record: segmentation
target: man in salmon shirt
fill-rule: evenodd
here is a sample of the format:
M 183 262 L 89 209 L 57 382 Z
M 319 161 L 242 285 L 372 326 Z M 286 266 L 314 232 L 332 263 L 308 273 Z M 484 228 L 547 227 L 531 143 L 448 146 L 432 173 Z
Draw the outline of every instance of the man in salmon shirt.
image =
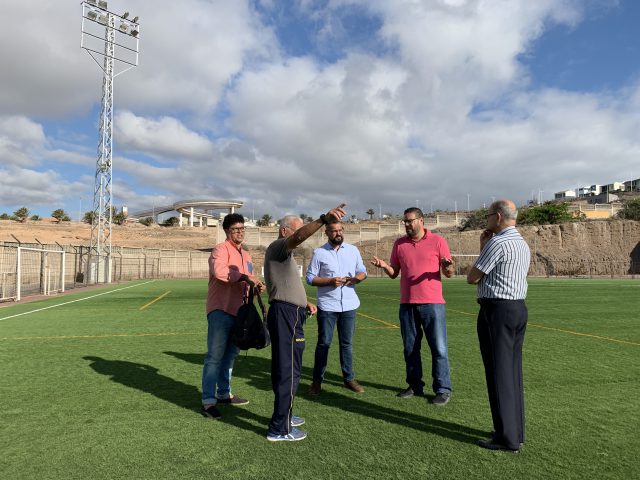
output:
M 389 264 L 374 256 L 371 263 L 375 266 L 383 269 L 390 278 L 395 278 L 401 273 L 401 295 L 399 316 L 406 368 L 406 380 L 409 386 L 396 395 L 401 398 L 409 398 L 415 395 L 422 395 L 424 384 L 420 351 L 422 342 L 423 332 L 431 351 L 432 361 L 432 386 L 435 396 L 432 400 L 433 405 L 444 406 L 449 402 L 452 390 L 450 378 L 444 301 L 442 290 L 441 273 L 450 278 L 455 271 L 448 245 L 444 238 L 427 230 L 424 226 L 423 212 L 418 208 L 412 207 L 404 211 L 404 224 L 407 235 L 398 239 L 393 246 Z
M 245 405 L 248 401 L 232 394 L 230 383 L 233 364 L 239 350 L 231 341 L 231 332 L 237 312 L 242 304 L 250 286 L 254 286 L 260 293 L 265 286 L 254 277 L 251 258 L 247 251 L 241 249 L 245 234 L 244 217 L 235 213 L 225 216 L 222 226 L 227 239 L 213 248 L 209 260 L 209 279 L 206 309 L 208 322 L 207 351 L 205 358 L 202 379 L 202 415 L 211 419 L 221 419 L 221 414 L 216 404 Z

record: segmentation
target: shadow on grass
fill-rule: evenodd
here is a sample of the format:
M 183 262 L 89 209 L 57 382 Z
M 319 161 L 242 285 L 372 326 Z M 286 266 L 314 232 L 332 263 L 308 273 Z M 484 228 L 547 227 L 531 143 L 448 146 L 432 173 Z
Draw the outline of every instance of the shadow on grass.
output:
M 397 409 L 391 408 L 366 401 L 366 393 L 362 396 L 349 393 L 344 395 L 336 392 L 325 391 L 319 396 L 310 396 L 306 394 L 306 385 L 300 384 L 298 395 L 308 401 L 328 407 L 334 408 L 405 427 L 449 438 L 464 443 L 475 444 L 479 438 L 485 438 L 489 432 L 484 430 L 473 429 L 464 425 L 407 412 L 401 408 L 402 403 L 414 401 L 426 402 L 426 398 L 404 399 L 399 399 L 391 395 L 388 403 L 398 403 Z M 241 354 L 235 361 L 233 375 L 240 378 L 245 378 L 252 387 L 264 390 L 271 390 L 270 370 L 271 366 L 270 359 Z M 188 362 L 201 365 L 204 360 L 204 354 L 172 352 L 168 351 L 164 353 Z M 343 386 L 343 377 L 326 372 L 325 382 Z M 389 386 L 368 382 L 359 382 L 364 385 L 385 390 L 398 390 Z M 303 367 L 302 376 L 311 379 L 312 369 L 308 367 Z M 443 408 L 426 404 L 424 408 Z
M 158 398 L 200 415 L 200 405 L 201 391 L 196 387 L 176 380 L 159 373 L 157 368 L 144 364 L 120 360 L 108 360 L 103 358 L 85 355 L 84 359 L 91 362 L 89 366 L 97 373 L 110 377 L 111 381 L 151 394 Z M 244 408 L 224 405 L 220 407 L 225 423 L 250 431 L 263 436 L 269 419 L 255 414 Z

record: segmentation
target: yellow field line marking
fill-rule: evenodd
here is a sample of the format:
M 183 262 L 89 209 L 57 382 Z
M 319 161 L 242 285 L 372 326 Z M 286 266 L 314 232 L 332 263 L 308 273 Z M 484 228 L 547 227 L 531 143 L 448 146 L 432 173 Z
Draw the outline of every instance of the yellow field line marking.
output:
M 395 329 L 400 328 L 399 326 L 391 323 L 386 322 L 382 320 L 362 313 L 358 311 L 357 314 L 364 317 L 378 322 Z M 312 297 L 307 295 L 307 299 L 308 298 L 312 300 L 316 300 Z
M 576 332 L 574 331 L 545 326 L 534 323 L 528 322 L 528 326 L 564 333 L 577 336 L 582 336 L 596 339 L 637 346 L 640 346 L 640 343 L 637 343 L 618 339 L 611 337 L 602 336 L 591 334 Z M 447 307 L 447 310 L 461 314 L 470 316 L 475 317 L 477 314 L 452 309 Z M 388 299 L 390 298 L 373 294 L 367 294 L 375 297 Z
M 577 336 L 582 336 L 597 339 L 609 341 L 619 343 L 632 345 L 636 346 L 640 346 L 640 343 L 636 343 L 618 339 L 610 337 L 601 336 L 592 334 L 582 333 L 569 330 L 552 327 L 545 326 L 534 323 L 528 322 L 527 325 L 533 327 L 539 328 L 547 330 L 560 332 L 569 334 Z M 475 316 L 475 314 L 454 310 L 449 308 L 448 310 L 467 315 Z
M 163 298 L 172 292 L 170 291 L 171 290 L 167 291 L 158 297 L 139 308 L 140 312 L 141 311 L 145 309 L 149 306 L 155 303 Z
M 583 333 L 551 327 L 544 326 L 532 323 L 528 323 L 529 326 L 531 326 L 543 329 L 565 333 L 578 336 L 582 336 L 619 343 L 632 345 L 636 346 L 640 346 L 640 343 L 636 343 L 622 340 L 610 337 L 601 336 L 590 334 Z
M 154 282 L 157 280 L 150 280 L 150 281 L 128 286 L 121 288 L 104 292 L 74 300 L 41 308 L 5 317 L 0 318 L 0 321 L 21 316 L 26 315 L 69 304 L 91 299 L 96 297 L 113 293 L 127 289 L 132 288 Z
M 184 332 L 180 333 L 176 332 L 152 333 L 126 334 L 116 334 L 94 335 L 61 336 L 42 336 L 20 337 L 6 337 L 0 338 L 0 340 L 55 340 L 78 339 L 98 339 L 103 338 L 126 337 L 154 337 L 169 336 L 192 335 L 202 335 L 206 333 L 205 331 L 201 332 Z
M 359 315 L 372 320 L 376 321 L 385 325 L 392 328 L 396 329 L 400 328 L 399 325 L 392 324 L 377 318 L 358 312 L 357 311 L 357 315 Z
M 446 311 L 448 311 L 457 313 L 470 316 L 476 317 L 476 314 L 462 311 L 457 310 L 446 307 Z

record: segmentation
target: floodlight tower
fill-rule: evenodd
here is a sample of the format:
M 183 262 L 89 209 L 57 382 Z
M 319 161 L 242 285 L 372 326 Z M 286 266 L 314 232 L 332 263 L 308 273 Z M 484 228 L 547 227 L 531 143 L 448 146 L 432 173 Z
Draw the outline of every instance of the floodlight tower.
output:
M 140 29 L 137 16 L 129 20 L 129 11 L 119 15 L 109 11 L 105 0 L 87 0 L 82 2 L 82 25 L 81 46 L 93 59 L 103 71 L 102 99 L 99 123 L 99 137 L 96 163 L 91 231 L 91 239 L 87 280 L 94 283 L 111 281 L 111 236 L 113 211 L 112 206 L 112 152 L 113 86 L 114 78 L 138 65 Z M 102 57 L 101 63 L 96 57 Z

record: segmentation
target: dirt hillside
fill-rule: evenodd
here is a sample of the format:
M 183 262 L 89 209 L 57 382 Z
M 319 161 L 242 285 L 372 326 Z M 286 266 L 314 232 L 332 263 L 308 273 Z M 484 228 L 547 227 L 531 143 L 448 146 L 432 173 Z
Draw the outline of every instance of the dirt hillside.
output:
M 621 274 L 640 273 L 640 221 L 596 221 L 543 226 L 520 227 L 519 229 L 530 246 L 532 254 L 532 274 L 570 275 L 581 274 L 607 275 L 614 269 Z M 111 242 L 115 245 L 122 246 L 190 250 L 208 250 L 216 243 L 217 233 L 216 228 L 144 226 L 138 223 L 124 226 L 114 226 Z M 77 222 L 65 222 L 60 224 L 47 220 L 23 223 L 2 220 L 0 224 L 0 241 L 15 242 L 14 236 L 23 243 L 34 243 L 70 245 L 89 245 L 91 232 L 88 224 Z M 479 254 L 479 231 L 459 232 L 455 228 L 439 232 L 447 239 L 453 254 Z M 378 242 L 373 241 L 363 242 L 360 248 L 365 262 L 374 255 L 385 259 L 389 257 L 394 238 L 388 238 Z M 251 249 L 253 259 L 257 267 L 261 267 L 264 249 Z M 312 253 L 311 248 L 299 250 L 300 263 L 306 265 Z M 358 229 L 359 225 L 346 225 L 347 229 Z M 466 263 L 462 257 L 458 260 L 461 265 Z

